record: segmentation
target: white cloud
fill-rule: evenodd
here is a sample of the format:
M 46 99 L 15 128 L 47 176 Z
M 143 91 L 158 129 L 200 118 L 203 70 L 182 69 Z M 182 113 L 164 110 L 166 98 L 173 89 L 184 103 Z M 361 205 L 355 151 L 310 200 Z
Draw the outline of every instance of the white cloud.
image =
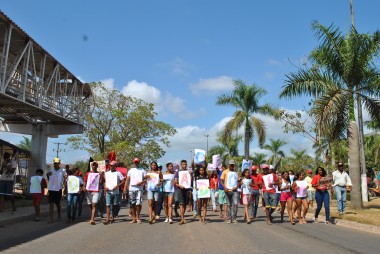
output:
M 174 59 L 167 62 L 158 64 L 158 68 L 159 67 L 166 70 L 175 75 L 180 76 L 188 76 L 193 69 L 194 71 L 195 67 L 191 64 L 186 62 L 178 57 Z
M 143 100 L 147 102 L 155 104 L 155 105 L 159 105 L 161 101 L 161 94 L 160 90 L 153 86 L 151 86 L 144 82 L 139 82 L 135 80 L 131 80 L 133 81 L 129 81 L 127 85 L 123 87 L 121 91 L 123 95 L 135 97 Z
M 115 89 L 115 85 L 114 84 L 115 80 L 113 78 L 109 78 L 107 79 L 101 80 L 100 82 L 104 84 L 102 85 L 104 85 L 106 89 L 111 90 Z
M 205 79 L 200 79 L 197 83 L 193 84 L 190 85 L 190 88 L 193 95 L 199 95 L 205 92 L 208 93 L 212 93 L 229 90 L 233 89 L 233 78 L 226 76 L 220 76 L 220 77 Z

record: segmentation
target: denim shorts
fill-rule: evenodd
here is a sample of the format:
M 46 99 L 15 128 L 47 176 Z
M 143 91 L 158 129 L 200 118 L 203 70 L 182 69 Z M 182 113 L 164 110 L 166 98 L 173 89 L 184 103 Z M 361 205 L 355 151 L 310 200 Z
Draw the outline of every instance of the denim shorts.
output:
M 148 190 L 147 197 L 148 200 L 151 200 L 158 201 L 159 195 L 159 191 L 154 191 Z
M 163 196 L 168 197 L 170 197 L 174 195 L 174 192 L 162 192 Z
M 273 193 L 263 192 L 263 197 L 265 205 L 265 208 L 276 208 L 276 193 Z
M 13 180 L 9 181 L 5 180 L 0 180 L 0 195 L 14 196 L 13 195 L 13 188 L 14 182 Z
M 108 191 L 106 193 L 106 206 L 111 206 L 111 204 L 116 205 L 114 206 L 118 205 L 119 199 L 119 193 L 116 193 Z

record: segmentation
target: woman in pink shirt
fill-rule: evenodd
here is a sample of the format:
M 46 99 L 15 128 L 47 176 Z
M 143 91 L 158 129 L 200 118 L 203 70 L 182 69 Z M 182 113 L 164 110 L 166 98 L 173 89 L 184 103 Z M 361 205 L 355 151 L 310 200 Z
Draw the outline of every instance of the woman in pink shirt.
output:
M 306 181 L 305 178 L 305 173 L 304 171 L 300 171 L 296 173 L 296 178 L 298 179 L 294 181 L 292 185 L 293 190 L 296 192 L 296 198 L 297 210 L 298 218 L 300 219 L 299 223 L 302 224 L 306 224 L 305 216 L 306 216 L 308 210 L 307 193 L 308 186 Z M 303 212 L 301 218 L 301 209 L 303 206 Z

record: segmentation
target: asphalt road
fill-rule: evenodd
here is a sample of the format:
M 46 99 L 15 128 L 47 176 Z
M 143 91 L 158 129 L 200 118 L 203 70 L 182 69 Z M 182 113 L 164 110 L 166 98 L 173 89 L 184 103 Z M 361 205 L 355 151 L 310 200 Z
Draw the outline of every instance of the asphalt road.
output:
M 65 220 L 51 224 L 47 224 L 47 218 L 43 218 L 40 222 L 24 221 L 0 227 L 0 252 L 5 253 L 47 253 L 51 254 L 66 253 L 225 253 L 361 253 L 379 253 L 379 235 L 371 234 L 332 225 L 309 223 L 305 225 L 291 225 L 287 222 L 279 223 L 279 214 L 274 213 L 274 221 L 273 225 L 267 225 L 262 208 L 259 208 L 259 216 L 257 220 L 249 225 L 242 221 L 243 208 L 239 205 L 239 224 L 227 224 L 218 218 L 218 213 L 209 211 L 208 224 L 203 224 L 191 218 L 192 213 L 187 213 L 188 224 L 178 225 L 178 219 L 175 218 L 176 223 L 171 225 L 160 221 L 153 225 L 147 224 L 147 205 L 143 204 L 143 224 L 129 224 L 128 209 L 122 208 L 119 217 L 114 224 L 103 225 L 99 219 L 95 226 L 87 224 L 88 212 L 86 208 L 85 218 L 74 224 L 66 224 Z

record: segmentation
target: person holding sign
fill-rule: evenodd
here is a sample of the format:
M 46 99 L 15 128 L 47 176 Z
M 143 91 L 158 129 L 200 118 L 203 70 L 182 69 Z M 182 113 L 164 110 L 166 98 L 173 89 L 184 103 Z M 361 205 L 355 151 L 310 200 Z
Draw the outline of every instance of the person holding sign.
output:
M 131 224 L 136 223 L 141 224 L 140 215 L 141 210 L 142 206 L 143 186 L 146 182 L 146 172 L 140 165 L 140 158 L 133 158 L 133 165 L 127 174 L 127 179 L 124 188 L 124 192 L 129 191 L 129 196 L 130 208 L 133 219 L 132 218 Z
M 172 206 L 174 195 L 174 183 L 173 164 L 171 163 L 167 163 L 166 166 L 167 170 L 166 171 L 163 175 L 163 195 L 164 207 L 166 218 L 165 222 L 168 223 L 173 224 L 172 217 L 172 210 L 173 210 Z
M 199 221 L 206 224 L 206 220 L 205 220 L 207 212 L 207 204 L 208 200 L 210 192 L 209 189 L 210 189 L 209 182 L 209 178 L 205 171 L 205 167 L 200 167 L 199 170 L 199 175 L 195 177 L 196 181 L 195 182 L 195 189 L 197 192 L 198 200 L 197 198 L 198 205 L 197 203 L 198 210 L 197 214 L 198 214 Z M 203 195 L 201 195 L 201 192 L 207 192 L 205 193 L 206 195 L 204 196 L 208 196 L 208 197 L 203 197 Z M 202 214 L 202 207 L 203 209 L 203 217 Z M 203 189 L 208 188 L 205 190 Z
M 239 181 L 237 173 L 235 171 L 235 164 L 234 160 L 229 160 L 229 166 L 228 170 L 223 171 L 223 172 L 220 179 L 226 195 L 227 203 L 227 207 L 229 216 L 229 220 L 226 220 L 228 224 L 232 223 L 237 224 L 237 220 L 236 220 L 238 208 L 238 195 L 239 195 L 237 190 L 239 186 Z
M 276 191 L 274 185 L 278 185 L 278 181 L 277 176 L 273 173 L 269 173 L 269 167 L 267 164 L 263 164 L 265 165 L 262 165 L 263 174 L 262 178 L 263 180 L 263 184 L 262 189 L 266 215 L 267 219 L 267 224 L 271 226 L 273 220 L 272 215 L 276 208 Z
M 95 221 L 94 221 L 96 209 L 99 199 L 99 192 L 100 184 L 104 182 L 103 177 L 98 171 L 98 164 L 97 162 L 93 162 L 91 166 L 91 171 L 87 172 L 84 178 L 83 191 L 87 192 L 87 204 L 89 205 L 90 213 L 90 217 L 89 224 L 94 225 L 96 225 Z
M 252 195 L 251 193 L 252 200 L 250 210 L 251 208 L 251 217 L 252 219 L 256 219 L 257 211 L 259 205 L 260 195 L 260 189 L 262 189 L 262 184 L 263 180 L 262 179 L 262 175 L 258 173 L 258 167 L 257 165 L 253 165 L 251 169 L 251 178 L 254 183 L 255 183 L 253 187 L 252 188 Z
M 253 184 L 252 181 L 250 174 L 250 172 L 248 168 L 245 168 L 241 174 L 242 180 L 241 184 L 242 192 L 242 200 L 245 210 L 245 217 L 247 224 L 251 224 L 251 221 L 249 211 L 249 207 L 251 203 L 251 196 Z
M 83 181 L 82 177 L 79 176 L 79 170 L 78 168 L 74 168 L 73 170 L 66 171 L 68 174 L 67 180 L 65 182 L 65 188 L 67 191 L 67 222 L 65 223 L 70 223 L 75 221 L 76 213 L 78 205 L 78 203 L 81 193 L 81 189 L 83 185 Z
M 48 223 L 53 223 L 54 204 L 56 205 L 58 214 L 57 221 L 61 221 L 61 205 L 60 203 L 62 195 L 62 190 L 66 176 L 67 176 L 65 172 L 60 166 L 60 159 L 58 158 L 54 158 L 53 162 L 53 169 L 49 171 L 46 175 L 48 179 L 49 211 L 49 218 Z
M 116 171 L 117 161 L 111 161 L 110 164 L 110 169 L 109 171 L 105 173 L 105 179 L 104 188 L 106 192 L 106 212 L 107 216 L 105 221 L 103 221 L 103 224 L 106 225 L 115 221 L 115 213 L 118 209 L 120 195 L 119 197 L 119 189 L 124 183 L 124 178 L 122 174 L 118 171 Z M 112 218 L 110 221 L 111 206 L 113 206 L 113 209 Z
M 186 206 L 189 201 L 190 194 L 192 190 L 191 184 L 192 178 L 187 168 L 187 161 L 182 159 L 181 163 L 181 167 L 179 171 L 175 174 L 174 182 L 176 189 L 179 204 L 180 208 L 180 215 L 181 219 L 178 225 L 182 225 L 186 223 L 186 221 L 184 217 Z
M 147 194 L 149 208 L 148 211 L 149 215 L 149 219 L 148 224 L 152 224 L 156 223 L 156 215 L 157 207 L 159 196 L 159 189 L 162 183 L 162 173 L 158 170 L 158 166 L 156 162 L 154 161 L 152 162 L 151 163 L 151 170 L 147 175 L 148 182 L 147 186 L 148 190 L 148 196 Z
M 296 192 L 296 196 L 297 212 L 300 224 L 306 224 L 306 216 L 308 208 L 307 195 L 307 191 L 308 187 L 307 182 L 305 179 L 305 173 L 304 171 L 300 171 L 296 173 L 296 179 L 293 183 L 292 185 L 292 189 Z M 301 209 L 303 206 L 303 212 L 301 218 Z
M 45 179 L 44 177 L 43 179 L 43 170 L 41 169 L 37 169 L 36 172 L 36 176 L 32 176 L 30 182 L 31 186 L 30 187 L 30 192 L 32 195 L 33 205 L 35 209 L 35 218 L 32 220 L 38 222 L 40 219 L 40 205 L 43 195 L 44 197 L 44 191 L 46 187 L 47 189 L 47 183 Z
M 338 170 L 334 171 L 333 174 L 333 181 L 334 181 L 333 185 L 336 197 L 339 215 L 344 215 L 346 203 L 347 187 L 351 192 L 352 186 L 351 180 L 348 174 L 344 171 L 343 170 L 343 162 L 339 162 L 338 165 Z
M 318 216 L 323 204 L 324 204 L 326 220 L 325 222 L 326 224 L 330 224 L 330 198 L 328 190 L 332 187 L 331 186 L 329 182 L 322 178 L 326 178 L 326 172 L 324 168 L 322 167 L 318 167 L 316 171 L 316 175 L 314 176 L 312 182 L 312 186 L 317 189 L 316 190 L 315 197 L 317 205 L 317 209 L 315 211 L 315 221 L 317 224 L 318 220 Z

